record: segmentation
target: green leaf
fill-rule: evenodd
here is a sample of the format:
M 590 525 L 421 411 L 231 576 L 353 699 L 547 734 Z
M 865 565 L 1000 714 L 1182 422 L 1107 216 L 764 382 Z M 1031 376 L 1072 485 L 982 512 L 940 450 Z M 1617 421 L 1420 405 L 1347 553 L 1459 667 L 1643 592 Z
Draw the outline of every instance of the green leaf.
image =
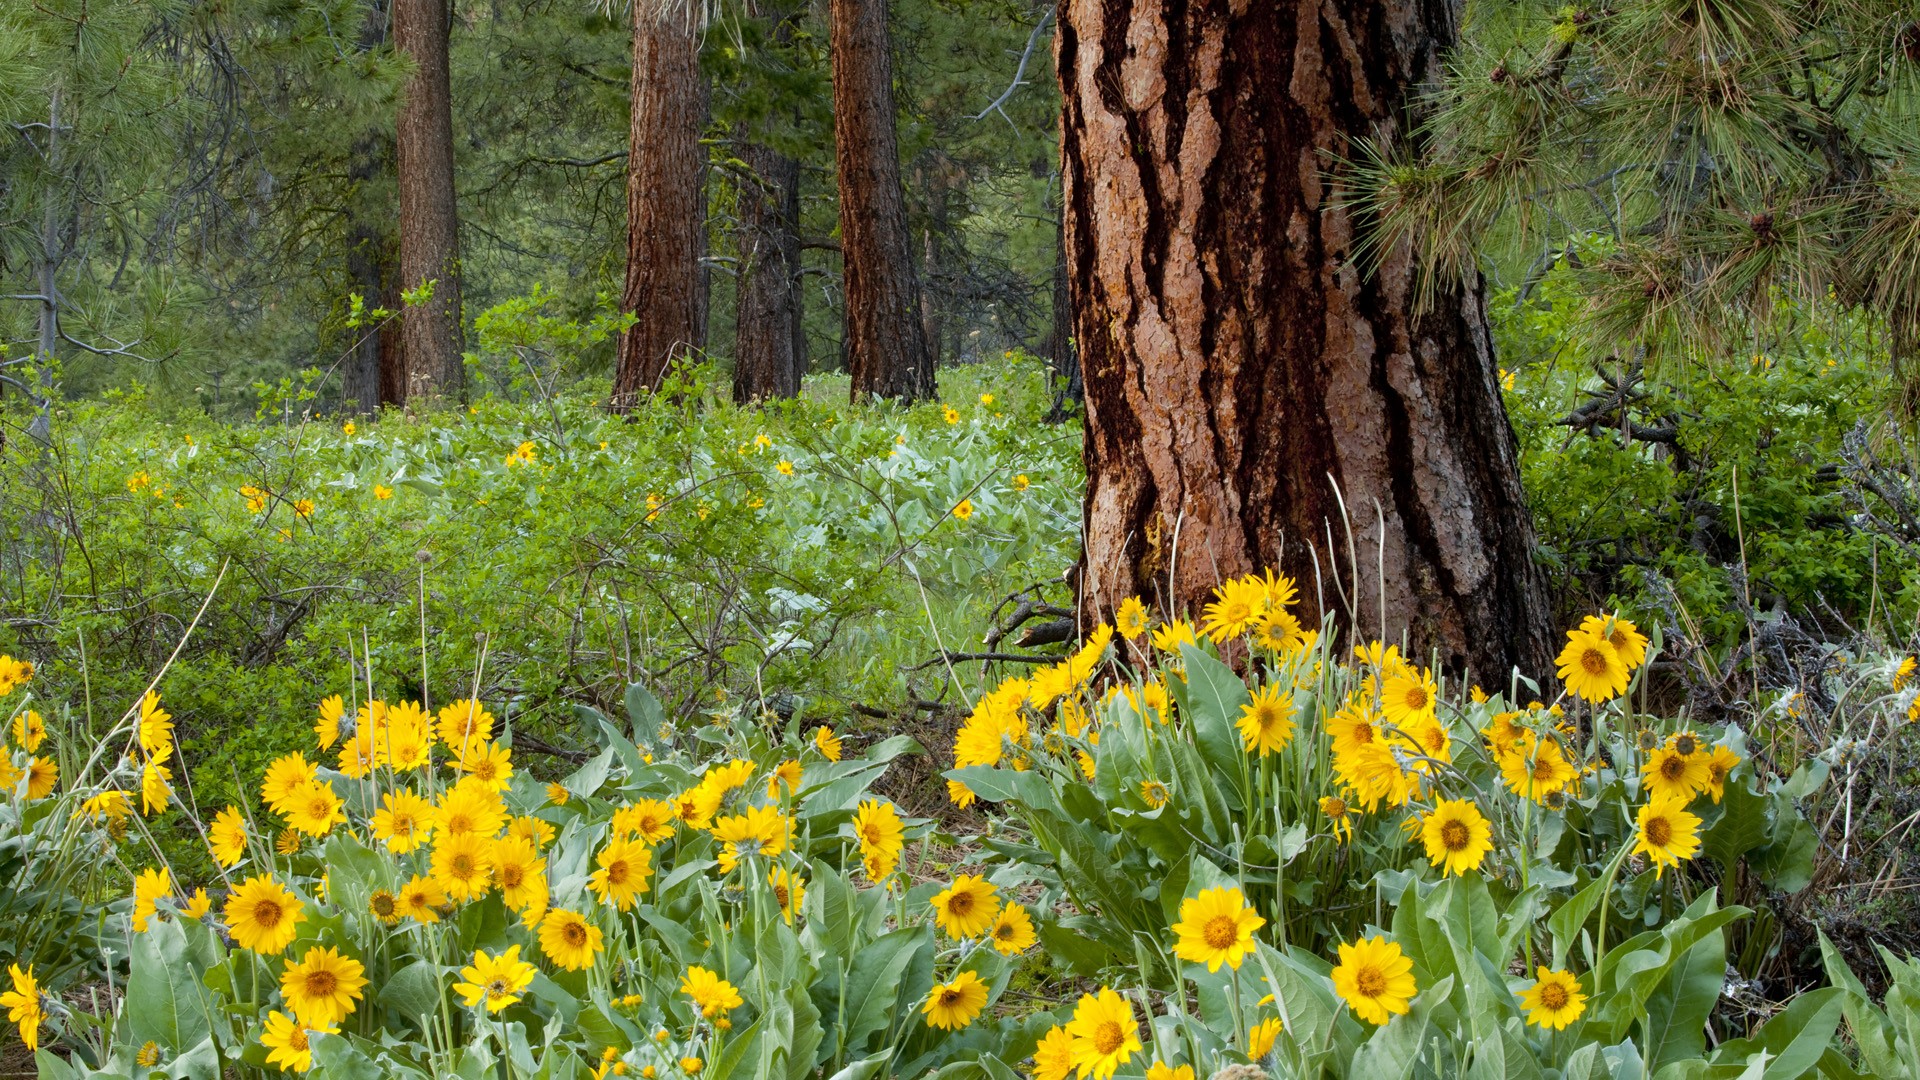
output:
M 860 950 L 845 978 L 841 1014 L 846 1018 L 842 1045 L 847 1050 L 864 1050 L 870 1037 L 886 1028 L 905 972 L 918 953 L 932 946 L 931 934 L 925 926 L 898 929 L 882 936 Z
M 661 729 L 667 725 L 666 712 L 659 700 L 647 687 L 640 683 L 633 683 L 625 690 L 624 701 L 635 742 L 657 748 Z
M 1769 1019 L 1752 1038 L 1727 1041 L 1717 1048 L 1713 1060 L 1747 1064 L 1751 1073 L 1753 1064 L 1763 1062 L 1762 1080 L 1792 1080 L 1813 1069 L 1831 1043 L 1843 1014 L 1847 991 L 1837 987 L 1824 987 L 1797 995 L 1782 1012 Z
M 376 995 L 380 1003 L 424 1030 L 440 1007 L 440 972 L 437 966 L 426 960 L 418 960 L 396 971 L 382 983 Z
M 191 953 L 180 920 L 154 918 L 147 932 L 134 934 L 131 943 L 131 970 L 127 985 L 125 1012 L 132 1041 L 137 1044 L 152 1041 L 171 1054 L 181 1053 L 211 1036 L 212 1004 L 202 981 L 204 972 Z
M 1803 890 L 1811 883 L 1815 858 L 1819 845 L 1819 833 L 1812 824 L 1796 812 L 1789 816 L 1783 813 L 1776 820 L 1771 843 L 1749 856 L 1749 863 L 1765 883 L 1779 891 L 1791 894 Z
M 1236 724 L 1242 708 L 1252 700 L 1244 681 L 1231 668 L 1196 645 L 1184 643 L 1179 650 L 1185 667 L 1184 696 L 1176 684 L 1169 689 L 1185 699 L 1180 703 L 1187 709 L 1195 742 L 1212 770 L 1216 783 L 1234 792 L 1230 806 L 1243 807 L 1249 804 L 1249 793 L 1241 789 L 1241 778 L 1246 766 L 1243 746 Z
M 1705 1049 L 1705 1026 L 1722 990 L 1726 967 L 1724 935 L 1714 933 L 1687 950 L 1646 1003 L 1641 1025 L 1648 1068 L 1656 1070 L 1671 1062 L 1699 1057 Z
M 1348 1076 L 1370 1080 L 1404 1080 L 1415 1075 L 1415 1068 L 1420 1063 L 1432 1020 L 1433 1004 L 1445 1001 L 1453 988 L 1453 979 L 1443 978 L 1419 994 L 1407 1015 L 1391 1017 L 1389 1023 L 1376 1029 L 1355 1055 Z
M 1751 793 L 1744 782 L 1731 781 L 1727 784 L 1721 807 L 1721 816 L 1701 836 L 1701 850 L 1725 867 L 1730 867 L 1742 856 L 1768 842 L 1773 808 L 1771 799 Z M 1790 804 L 1783 808 L 1792 813 Z

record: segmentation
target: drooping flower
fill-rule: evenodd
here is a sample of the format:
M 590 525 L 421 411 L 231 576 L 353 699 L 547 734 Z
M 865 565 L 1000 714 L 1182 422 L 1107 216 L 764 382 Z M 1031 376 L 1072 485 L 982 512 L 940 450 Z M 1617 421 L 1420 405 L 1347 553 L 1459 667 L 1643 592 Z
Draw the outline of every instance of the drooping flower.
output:
M 461 981 L 453 984 L 452 989 L 461 996 L 465 1005 L 472 1008 L 483 1004 L 487 1012 L 496 1013 L 515 1003 L 532 982 L 536 972 L 534 966 L 519 959 L 520 945 L 514 945 L 498 955 L 475 951 L 473 963 L 460 971 Z
M 1271 1016 L 1258 1021 L 1249 1029 L 1246 1054 L 1251 1061 L 1258 1062 L 1272 1052 L 1273 1047 L 1283 1029 L 1283 1024 L 1279 1017 Z
M 268 1050 L 266 1061 L 282 1071 L 308 1072 L 313 1063 L 309 1029 L 278 1010 L 272 1010 L 266 1018 L 261 1037 L 261 1045 Z M 320 1033 L 333 1034 L 335 1029 L 323 1028 Z
M 853 823 L 854 834 L 859 841 L 865 873 L 870 881 L 877 881 L 893 873 L 904 845 L 904 827 L 892 803 L 869 799 L 860 804 Z
M 1393 1014 L 1406 1014 L 1417 988 L 1412 971 L 1413 961 L 1405 956 L 1397 943 L 1378 936 L 1338 945 L 1339 963 L 1330 974 L 1337 993 L 1360 1018 L 1376 1025 L 1385 1025 Z
M 209 827 L 208 838 L 210 851 L 221 867 L 230 867 L 237 863 L 245 854 L 247 842 L 247 831 L 244 817 L 237 806 L 227 805 L 215 818 Z
M 988 988 L 973 971 L 962 971 L 948 982 L 934 984 L 921 1009 L 929 1025 L 944 1030 L 955 1030 L 969 1026 L 985 1007 L 988 996 Z
M 699 966 L 689 966 L 679 990 L 691 999 L 704 1017 L 711 1019 L 739 1007 L 743 1003 L 743 999 L 735 987 L 712 970 Z
M 1217 887 L 1203 890 L 1196 896 L 1182 899 L 1178 920 L 1171 928 L 1177 939 L 1174 951 L 1176 956 L 1191 963 L 1205 964 L 1210 972 L 1217 972 L 1222 964 L 1235 971 L 1255 948 L 1254 933 L 1267 922 L 1245 900 L 1238 888 Z
M 1555 1030 L 1563 1030 L 1584 1012 L 1586 997 L 1582 992 L 1577 977 L 1565 970 L 1553 970 L 1542 966 L 1537 968 L 1537 981 L 1521 995 L 1521 1006 L 1527 1013 L 1528 1022 L 1540 1027 Z
M 171 871 L 163 867 L 158 869 L 149 868 L 144 870 L 136 877 L 132 899 L 131 926 L 136 933 L 146 932 L 149 928 L 151 918 L 157 911 L 156 902 L 159 898 L 169 896 L 172 892 Z
M 824 725 L 815 730 L 814 739 L 815 745 L 829 762 L 838 762 L 842 755 L 842 743 L 830 727 Z
M 1330 825 L 1336 837 L 1349 842 L 1354 834 L 1350 818 L 1352 810 L 1345 798 L 1330 795 L 1321 797 L 1318 801 L 1319 810 L 1329 819 Z
M 1739 766 L 1742 760 L 1738 754 L 1725 746 L 1715 746 L 1708 756 L 1707 761 L 1709 776 L 1707 789 L 1714 803 L 1719 804 L 1724 796 L 1727 781 L 1733 770 Z
M 338 741 L 340 724 L 345 712 L 345 705 L 341 695 L 335 694 L 322 699 L 318 704 L 317 718 L 313 727 L 318 750 L 324 751 L 330 748 Z
M 169 755 L 174 744 L 172 715 L 161 707 L 159 695 L 150 689 L 142 699 L 138 724 L 138 739 L 143 751 L 150 757 L 163 759 Z
M 10 990 L 0 994 L 0 1006 L 8 1009 L 8 1020 L 17 1025 L 20 1037 L 28 1051 L 36 1051 L 38 1044 L 38 1028 L 46 1016 L 37 982 L 32 972 L 32 964 L 24 971 L 16 964 L 11 964 L 8 969 L 12 985 Z
M 787 923 L 791 925 L 805 898 L 805 881 L 797 873 L 784 867 L 776 866 L 769 870 L 768 883 Z

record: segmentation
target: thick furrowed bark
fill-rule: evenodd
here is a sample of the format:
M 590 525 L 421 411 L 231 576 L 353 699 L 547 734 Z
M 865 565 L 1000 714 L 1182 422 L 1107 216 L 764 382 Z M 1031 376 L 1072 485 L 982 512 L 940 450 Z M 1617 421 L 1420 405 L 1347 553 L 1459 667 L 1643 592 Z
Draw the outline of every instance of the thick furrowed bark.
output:
M 1196 612 L 1218 580 L 1272 565 L 1300 579 L 1311 618 L 1318 602 L 1362 634 L 1439 650 L 1445 663 L 1497 681 L 1516 663 L 1538 675 L 1549 655 L 1543 585 L 1531 559 L 1532 538 L 1478 286 L 1442 286 L 1430 311 L 1415 317 L 1414 272 L 1405 251 L 1391 251 L 1372 269 L 1357 264 L 1357 225 L 1339 174 L 1360 140 L 1405 138 L 1407 104 L 1453 39 L 1453 9 L 1445 3 L 1254 3 L 1067 2 L 1057 46 L 1062 91 L 1067 248 L 1088 414 L 1084 603 L 1103 615 L 1132 593 Z

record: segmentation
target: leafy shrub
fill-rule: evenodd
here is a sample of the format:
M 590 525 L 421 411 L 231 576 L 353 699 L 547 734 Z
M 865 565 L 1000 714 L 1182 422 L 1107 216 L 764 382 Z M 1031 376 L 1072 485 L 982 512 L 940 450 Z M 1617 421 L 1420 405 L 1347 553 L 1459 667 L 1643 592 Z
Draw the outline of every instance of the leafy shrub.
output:
M 230 426 L 163 414 L 137 393 L 71 407 L 57 421 L 49 450 L 11 442 L 0 456 L 0 646 L 40 662 L 43 683 L 69 699 L 131 700 L 178 646 L 166 683 L 202 800 L 225 803 L 273 755 L 295 747 L 314 686 L 353 683 L 386 697 L 445 701 L 476 694 L 502 703 L 531 749 L 577 761 L 593 737 L 576 726 L 572 702 L 615 707 L 630 680 L 656 687 L 677 719 L 715 708 L 820 715 L 865 702 L 886 711 L 904 696 L 898 671 L 973 633 L 996 596 L 1060 575 L 1077 548 L 1078 432 L 1038 422 L 1049 403 L 1040 366 L 1008 362 L 951 373 L 947 404 L 853 408 L 816 397 L 745 412 L 696 379 L 624 419 L 595 408 L 591 389 L 555 398 L 506 378 L 464 413 L 389 414 L 374 422 L 304 419 Z M 530 350 L 558 333 L 532 313 L 503 313 L 489 328 Z M 299 414 L 301 387 L 289 382 L 265 406 L 265 421 Z M 909 690 L 931 699 L 952 691 L 929 685 Z
M 1844 441 L 1857 429 L 1879 427 L 1892 396 L 1892 367 L 1869 319 L 1837 310 L 1808 311 L 1781 300 L 1772 324 L 1753 328 L 1754 343 L 1746 353 L 1654 357 L 1608 355 L 1578 318 L 1584 301 L 1567 268 L 1559 265 L 1527 293 L 1508 289 L 1489 306 L 1508 384 L 1507 403 L 1522 449 L 1522 470 L 1547 564 L 1571 611 L 1622 605 L 1643 617 L 1691 618 L 1703 638 L 1723 652 L 1732 648 L 1754 615 L 1778 608 L 1808 619 L 1841 637 L 1873 611 L 1889 627 L 1910 624 L 1916 598 L 1912 558 L 1856 524 L 1840 471 Z M 1682 611 L 1662 611 L 1668 584 Z

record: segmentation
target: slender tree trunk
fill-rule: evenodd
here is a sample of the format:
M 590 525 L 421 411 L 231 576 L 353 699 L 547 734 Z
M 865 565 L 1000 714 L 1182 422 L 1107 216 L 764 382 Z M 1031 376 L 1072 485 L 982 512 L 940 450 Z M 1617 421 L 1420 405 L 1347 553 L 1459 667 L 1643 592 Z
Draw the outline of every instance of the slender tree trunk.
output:
M 935 395 L 935 370 L 921 317 L 919 284 L 913 264 L 899 168 L 886 0 L 830 0 L 833 101 L 846 312 L 845 345 L 854 398 L 875 397 L 917 400 Z
M 408 308 L 402 317 L 406 373 L 405 397 L 459 396 L 465 387 L 462 354 L 462 301 L 459 268 L 449 62 L 450 0 L 392 0 L 392 31 L 396 49 L 415 64 L 396 123 L 401 282 L 409 291 L 433 281 L 432 301 Z
M 1073 340 L 1073 320 L 1065 242 L 1065 222 L 1063 213 L 1057 218 L 1056 237 L 1056 258 L 1051 281 L 1051 325 L 1043 347 L 1048 360 L 1055 400 L 1045 418 L 1048 423 L 1062 423 L 1069 414 L 1069 405 L 1078 408 L 1084 397 L 1080 366 Z M 1056 205 L 1056 213 L 1063 209 Z
M 798 161 L 754 141 L 750 132 L 743 131 L 739 154 L 753 172 L 753 179 L 743 184 L 740 199 L 740 263 L 733 399 L 738 402 L 797 395 L 805 368 L 804 339 L 799 333 L 800 293 L 796 287 L 800 266 L 800 242 L 797 229 L 800 172 Z
M 347 269 L 354 288 L 369 309 L 399 310 L 397 239 L 392 230 L 391 185 L 394 169 L 393 148 L 377 131 L 365 133 L 352 147 L 349 165 L 350 190 L 347 207 Z M 356 413 L 369 414 L 381 405 L 402 403 L 406 379 L 399 328 L 394 322 L 349 329 L 359 337 L 344 364 L 341 395 Z M 388 14 L 383 3 L 369 4 L 358 45 L 360 53 L 372 52 L 388 39 Z
M 1229 0 L 1066 0 L 1056 50 L 1062 91 L 1067 250 L 1087 404 L 1084 605 L 1105 616 L 1130 593 L 1195 612 L 1219 579 L 1274 565 L 1300 579 L 1311 619 L 1316 595 L 1360 636 L 1409 637 L 1416 656 L 1436 647 L 1447 664 L 1498 681 L 1516 664 L 1534 676 L 1546 674 L 1550 648 L 1543 581 L 1532 561 L 1533 533 L 1518 479 L 1516 444 L 1502 404 L 1479 285 L 1442 287 L 1432 310 L 1417 318 L 1409 253 L 1388 250 L 1377 268 L 1362 266 L 1338 165 L 1365 139 L 1407 138 L 1407 109 L 1454 39 L 1458 7 L 1443 0 L 1327 0 L 1321 3 L 1234 3 Z
M 622 310 L 634 313 L 638 320 L 621 336 L 611 404 L 618 412 L 634 408 L 643 392 L 656 390 L 671 364 L 703 347 L 705 307 L 701 258 L 704 249 L 706 156 L 700 141 L 705 105 L 699 62 L 699 34 L 691 13 L 649 3 L 635 4 L 628 194 L 628 258 Z

